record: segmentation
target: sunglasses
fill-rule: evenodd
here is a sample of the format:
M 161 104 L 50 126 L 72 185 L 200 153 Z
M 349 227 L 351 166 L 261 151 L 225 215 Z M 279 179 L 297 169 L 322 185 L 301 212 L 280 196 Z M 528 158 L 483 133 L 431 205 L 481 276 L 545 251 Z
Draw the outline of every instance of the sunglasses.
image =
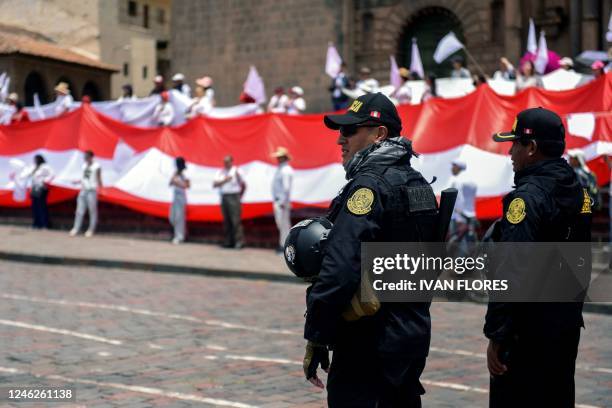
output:
M 360 127 L 361 128 L 373 128 L 383 126 L 379 124 L 360 124 L 358 125 L 353 125 L 341 126 L 339 130 L 341 135 L 346 138 L 350 137 L 356 134 Z

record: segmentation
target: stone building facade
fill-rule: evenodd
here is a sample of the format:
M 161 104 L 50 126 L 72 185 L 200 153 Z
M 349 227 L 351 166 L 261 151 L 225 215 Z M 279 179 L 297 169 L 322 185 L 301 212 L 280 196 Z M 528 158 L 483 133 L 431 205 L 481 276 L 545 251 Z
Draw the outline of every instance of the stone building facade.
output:
M 38 94 L 39 99 L 42 104 L 50 102 L 54 99 L 54 87 L 60 82 L 66 82 L 69 86 L 73 97 L 79 101 L 85 94 L 93 101 L 110 99 L 111 75 L 119 70 L 115 67 L 75 52 L 68 48 L 60 46 L 38 34 L 14 27 L 4 25 L 0 25 L 0 72 L 5 72 L 10 79 L 9 92 L 17 92 L 22 102 L 29 106 L 33 105 L 34 94 Z
M 121 95 L 123 85 L 128 83 L 132 85 L 137 96 L 146 96 L 152 87 L 152 80 L 159 72 L 167 77 L 171 74 L 170 67 L 170 0 L 28 0 L 0 0 L 0 23 L 17 27 L 41 34 L 49 41 L 100 62 L 119 67 L 118 71 L 112 75 L 108 98 L 115 98 Z
M 534 18 L 537 29 L 546 31 L 549 48 L 564 56 L 574 57 L 582 50 L 608 47 L 604 38 L 611 7 L 609 0 L 303 0 L 286 0 L 281 2 L 273 0 L 173 0 L 172 5 L 172 69 L 183 70 L 190 80 L 207 74 L 214 78 L 218 101 L 222 106 L 236 103 L 250 64 L 255 65 L 264 80 L 268 96 L 276 86 L 300 85 L 304 88 L 309 111 L 320 111 L 330 109 L 328 87 L 331 79 L 324 74 L 325 55 L 328 42 L 333 42 L 353 73 L 361 66 L 370 66 L 375 77 L 386 84 L 389 77 L 389 56 L 394 54 L 400 65 L 409 65 L 411 37 L 417 38 L 425 69 L 443 74 L 451 68 L 448 63 L 437 66 L 431 58 L 438 40 L 453 29 L 486 74 L 491 75 L 497 67 L 499 58 L 503 55 L 516 62 L 525 50 L 529 17 Z M 475 63 L 468 58 L 468 67 L 476 72 Z

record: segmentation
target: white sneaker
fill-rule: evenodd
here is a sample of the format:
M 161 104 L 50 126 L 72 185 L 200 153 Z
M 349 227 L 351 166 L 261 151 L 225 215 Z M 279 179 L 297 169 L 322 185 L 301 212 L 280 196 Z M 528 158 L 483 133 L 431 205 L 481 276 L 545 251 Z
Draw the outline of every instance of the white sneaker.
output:
M 77 235 L 78 231 L 75 229 L 71 229 L 69 233 L 70 236 L 73 237 Z
M 92 237 L 94 234 L 94 232 L 90 230 L 87 230 L 85 233 L 85 237 L 88 238 Z
M 183 241 L 179 240 L 181 239 L 175 238 L 172 240 L 172 244 L 177 245 L 181 243 Z

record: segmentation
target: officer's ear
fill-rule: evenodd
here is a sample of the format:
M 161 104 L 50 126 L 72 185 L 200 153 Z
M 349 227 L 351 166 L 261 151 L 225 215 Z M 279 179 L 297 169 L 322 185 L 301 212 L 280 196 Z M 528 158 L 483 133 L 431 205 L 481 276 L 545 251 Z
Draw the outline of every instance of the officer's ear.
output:
M 387 127 L 383 126 L 379 126 L 377 129 L 377 133 L 375 141 L 377 143 L 381 142 L 387 138 L 389 133 Z
M 528 156 L 533 156 L 537 153 L 538 149 L 538 146 L 536 140 L 531 139 L 529 142 L 529 144 L 527 146 L 527 152 Z

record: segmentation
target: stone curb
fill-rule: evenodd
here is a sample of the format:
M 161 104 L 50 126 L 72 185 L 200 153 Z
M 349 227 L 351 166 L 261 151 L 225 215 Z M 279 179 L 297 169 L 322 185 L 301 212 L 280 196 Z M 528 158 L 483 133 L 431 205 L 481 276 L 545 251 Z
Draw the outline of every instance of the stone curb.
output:
M 287 273 L 287 275 L 262 272 L 251 272 L 212 268 L 205 268 L 168 264 L 157 264 L 140 262 L 69 257 L 15 253 L 0 251 L 0 260 L 28 263 L 53 265 L 84 266 L 133 270 L 166 273 L 187 274 L 236 279 L 259 280 L 282 283 L 304 284 L 301 280 Z M 584 303 L 584 312 L 608 315 L 612 315 L 612 303 Z

